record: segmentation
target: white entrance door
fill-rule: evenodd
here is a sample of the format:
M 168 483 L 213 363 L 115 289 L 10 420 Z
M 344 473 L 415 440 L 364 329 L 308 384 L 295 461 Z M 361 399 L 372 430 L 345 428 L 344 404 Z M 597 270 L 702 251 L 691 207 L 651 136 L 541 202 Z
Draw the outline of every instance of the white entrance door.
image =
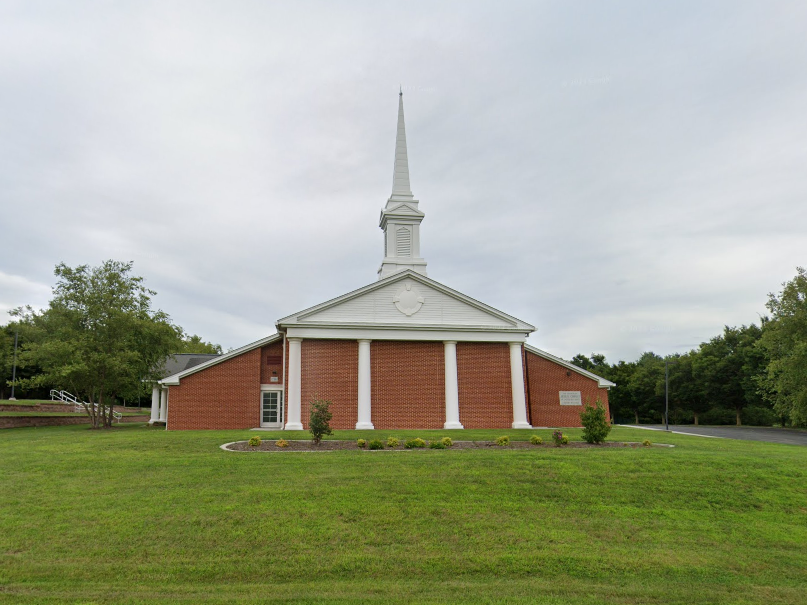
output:
M 261 395 L 261 427 L 270 428 L 282 428 L 283 424 L 283 391 L 264 391 Z

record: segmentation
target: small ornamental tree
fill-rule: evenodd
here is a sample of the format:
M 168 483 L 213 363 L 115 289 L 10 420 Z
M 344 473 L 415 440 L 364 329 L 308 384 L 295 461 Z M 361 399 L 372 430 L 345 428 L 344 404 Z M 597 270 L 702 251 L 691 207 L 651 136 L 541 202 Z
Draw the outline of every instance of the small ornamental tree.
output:
M 581 415 L 581 422 L 584 428 L 582 435 L 585 441 L 592 444 L 601 443 L 605 440 L 611 429 L 611 426 L 606 417 L 606 413 L 601 401 L 597 399 L 595 406 L 587 405 Z
M 312 435 L 313 444 L 318 445 L 324 436 L 333 434 L 329 423 L 332 418 L 332 414 L 329 410 L 332 401 L 316 399 L 310 402 L 311 408 L 309 423 L 309 430 Z

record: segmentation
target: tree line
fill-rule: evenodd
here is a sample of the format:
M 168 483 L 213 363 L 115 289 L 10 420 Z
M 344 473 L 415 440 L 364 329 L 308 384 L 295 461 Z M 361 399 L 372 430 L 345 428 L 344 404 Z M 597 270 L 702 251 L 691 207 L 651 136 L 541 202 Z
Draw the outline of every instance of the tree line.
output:
M 801 427 L 807 426 L 807 272 L 799 266 L 795 278 L 783 284 L 780 293 L 769 294 L 766 306 L 771 315 L 762 318 L 759 325 L 726 326 L 721 334 L 685 353 L 663 356 L 647 351 L 636 361 L 609 364 L 602 354 L 576 355 L 571 362 L 618 384 L 609 393 L 609 404 L 614 421 L 624 423 L 664 423 L 665 399 L 665 363 L 669 378 L 669 419 L 670 423 L 775 425 Z
M 16 364 L 15 395 L 31 398 L 47 398 L 50 389 L 66 390 L 92 405 L 85 406 L 94 426 L 110 426 L 114 405 L 124 400 L 131 402 L 150 396 L 150 381 L 158 378 L 165 359 L 173 353 L 222 353 L 221 346 L 204 341 L 199 335 L 188 334 L 163 311 L 152 307 L 152 299 L 157 293 L 145 287 L 143 278 L 132 274 L 133 263 L 109 260 L 96 267 L 82 265 L 72 268 L 61 262 L 54 270 L 57 282 L 47 308 L 38 311 L 27 305 L 10 311 L 13 320 L 0 329 L 0 400 L 9 397 L 13 371 Z M 14 338 L 18 338 L 15 363 Z

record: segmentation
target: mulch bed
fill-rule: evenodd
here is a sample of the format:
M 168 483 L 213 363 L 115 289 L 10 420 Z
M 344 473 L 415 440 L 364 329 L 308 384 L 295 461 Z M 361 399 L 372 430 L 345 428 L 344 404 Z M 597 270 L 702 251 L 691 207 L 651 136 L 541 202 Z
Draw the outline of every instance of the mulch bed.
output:
M 321 452 L 343 450 L 349 450 L 370 452 L 393 451 L 431 451 L 429 447 L 406 449 L 402 440 L 398 447 L 392 448 L 386 447 L 386 442 L 383 450 L 373 450 L 359 448 L 355 441 L 339 440 L 326 440 L 315 446 L 310 440 L 287 440 L 288 447 L 278 447 L 275 440 L 263 440 L 260 446 L 249 446 L 247 441 L 240 441 L 222 445 L 222 449 L 230 451 L 297 452 Z M 499 446 L 491 441 L 454 441 L 450 449 L 454 450 L 477 449 L 511 450 L 520 449 L 555 448 L 554 442 L 545 442 L 541 445 L 534 445 L 526 441 L 512 441 L 506 446 Z M 584 442 L 575 441 L 560 447 L 578 449 L 586 448 L 633 447 L 643 447 L 641 443 L 619 442 L 607 442 L 595 445 Z

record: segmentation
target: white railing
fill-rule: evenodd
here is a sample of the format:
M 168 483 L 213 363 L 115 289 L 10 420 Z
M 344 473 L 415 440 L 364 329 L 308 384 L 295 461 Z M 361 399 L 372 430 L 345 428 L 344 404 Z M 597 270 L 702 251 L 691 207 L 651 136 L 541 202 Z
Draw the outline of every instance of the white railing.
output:
M 99 405 L 96 403 L 87 403 L 80 401 L 77 397 L 66 391 L 53 389 L 50 391 L 51 401 L 60 401 L 67 404 L 73 405 L 76 412 L 86 412 L 91 405 L 93 410 L 97 414 Z M 120 422 L 124 414 L 113 410 L 113 418 Z

